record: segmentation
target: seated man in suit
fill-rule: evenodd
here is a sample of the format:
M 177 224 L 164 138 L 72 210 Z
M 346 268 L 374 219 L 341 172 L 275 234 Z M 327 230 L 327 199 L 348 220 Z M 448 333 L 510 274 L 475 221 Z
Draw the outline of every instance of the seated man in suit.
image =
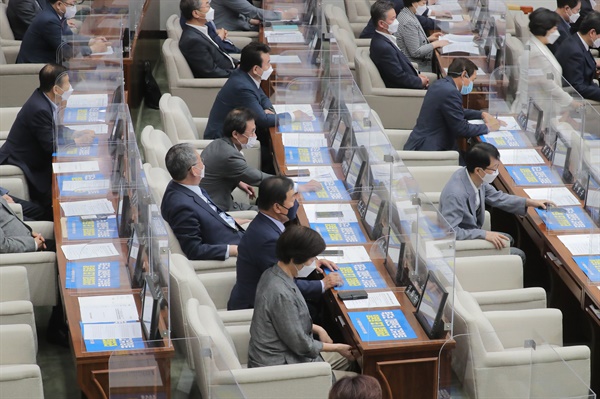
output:
M 73 18 L 76 12 L 76 2 L 72 0 L 47 0 L 45 7 L 34 19 L 25 33 L 17 59 L 17 63 L 51 63 L 57 61 L 57 52 L 60 48 L 65 59 L 73 56 L 74 52 L 72 44 L 63 42 L 64 37 L 69 37 L 79 42 L 85 42 L 82 46 L 77 47 L 83 56 L 106 51 L 108 43 L 104 37 L 89 38 L 74 35 L 66 20 Z
M 217 78 L 228 77 L 232 71 L 236 68 L 236 64 L 226 51 L 220 48 L 218 44 L 213 41 L 208 32 L 207 23 L 211 21 L 214 17 L 214 11 L 210 6 L 210 0 L 181 0 L 180 5 L 181 15 L 187 20 L 186 21 L 179 44 L 179 48 L 186 59 L 195 78 Z
M 44 8 L 46 1 L 44 0 L 19 0 L 8 2 L 6 10 L 7 17 L 10 24 L 11 29 L 16 40 L 22 40 L 26 31 L 33 20 L 42 10 Z
M 600 87 L 594 81 L 599 64 L 594 58 L 590 51 L 591 47 L 597 48 L 600 47 L 600 12 L 594 11 L 588 14 L 581 23 L 579 30 L 565 41 L 556 53 L 556 58 L 561 65 L 563 70 L 563 76 L 576 91 L 583 97 L 590 100 L 600 101 Z
M 439 30 L 440 28 L 438 25 L 437 21 L 428 17 L 429 13 L 428 11 L 422 15 L 416 15 L 419 22 L 425 31 L 435 30 Z M 376 28 L 372 18 L 371 18 L 361 33 L 359 37 L 362 38 L 373 38 L 375 34 Z M 403 0 L 390 0 L 393 4 L 396 15 L 404 8 L 404 4 Z
M 474 137 L 499 129 L 501 123 L 496 119 L 486 112 L 464 109 L 462 96 L 470 93 L 477 75 L 477 66 L 471 61 L 465 58 L 455 58 L 448 69 L 448 75 L 443 79 L 438 80 L 430 86 L 424 99 L 416 124 L 405 145 L 404 150 L 431 151 L 458 150 L 456 139 L 460 137 Z M 475 119 L 483 119 L 486 124 L 471 124 L 467 121 Z
M 0 164 L 17 166 L 22 169 L 27 181 L 31 201 L 39 205 L 47 211 L 44 220 L 52 220 L 52 194 L 51 190 L 52 176 L 52 154 L 55 149 L 54 134 L 54 116 L 59 105 L 66 101 L 72 90 L 66 68 L 60 65 L 48 64 L 41 69 L 39 75 L 40 86 L 33 93 L 18 113 L 16 119 L 11 128 L 5 143 L 0 149 Z M 82 145 L 90 143 L 93 139 L 93 131 L 88 130 L 76 131 L 62 130 L 61 144 L 68 144 Z
M 505 247 L 505 244 L 513 243 L 509 234 L 482 230 L 485 216 L 485 205 L 496 207 L 507 212 L 525 216 L 528 207 L 536 207 L 542 209 L 555 204 L 547 200 L 536 200 L 507 194 L 497 190 L 491 185 L 497 175 L 500 164 L 500 155 L 496 147 L 488 143 L 478 143 L 465 153 L 466 168 L 460 169 L 453 174 L 441 193 L 439 207 L 440 212 L 455 231 L 457 240 L 484 239 L 492 243 L 498 249 Z M 520 249 L 511 247 L 511 254 L 520 256 L 525 264 L 525 254 Z
M 266 21 L 289 20 L 297 18 L 298 12 L 296 8 L 291 8 L 284 11 L 271 11 L 255 7 L 252 3 L 246 0 L 213 0 L 212 4 L 215 8 L 217 25 L 231 31 L 257 31 L 261 22 Z
M 191 260 L 224 260 L 231 256 L 237 256 L 237 246 L 244 232 L 240 225 L 246 223 L 246 220 L 236 220 L 214 204 L 206 192 L 199 187 L 205 168 L 200 156 L 192 145 L 188 143 L 181 143 L 170 148 L 166 155 L 165 161 L 168 170 L 173 180 L 167 186 L 161 206 L 161 213 L 164 219 L 170 226 L 178 240 L 185 255 Z
M 221 49 L 229 54 L 239 54 L 241 51 L 232 41 L 228 39 L 228 32 L 226 29 L 222 28 L 217 29 L 214 20 L 214 14 L 211 21 L 207 20 L 206 25 L 207 30 L 210 37 L 219 47 Z M 186 20 L 182 15 L 180 21 L 181 30 L 185 29 L 186 24 Z
M 429 84 L 429 80 L 426 76 L 419 74 L 408 59 L 399 48 L 396 42 L 396 38 L 393 34 L 397 31 L 399 23 L 392 3 L 386 0 L 378 0 L 371 7 L 371 18 L 375 24 L 376 33 L 373 37 L 370 44 L 370 56 L 377 68 L 387 88 L 399 88 L 418 89 L 427 88 Z
M 579 12 L 581 7 L 581 0 L 557 0 L 557 8 L 555 11 L 560 17 L 560 22 L 558 26 L 558 31 L 560 35 L 554 43 L 547 45 L 554 55 L 560 46 L 567 38 L 571 36 L 571 28 L 572 24 L 576 23 L 580 16 Z
M 41 234 L 35 232 L 16 215 L 10 207 L 8 202 L 2 195 L 0 198 L 0 254 L 15 253 L 33 252 L 46 249 L 45 240 Z
M 256 206 L 234 202 L 231 193 L 237 187 L 244 191 L 253 199 L 255 195 L 253 186 L 258 186 L 263 180 L 271 175 L 249 166 L 241 150 L 254 147 L 256 140 L 256 126 L 253 115 L 248 108 L 237 108 L 229 112 L 224 122 L 223 137 L 212 142 L 203 150 L 201 156 L 205 165 L 205 175 L 200 184 L 220 208 L 227 211 L 245 210 L 249 209 L 256 210 Z M 312 180 L 299 188 L 300 191 L 315 191 L 322 186 L 316 181 Z
M 291 113 L 275 114 L 272 103 L 260 87 L 261 80 L 267 80 L 273 70 L 270 61 L 270 48 L 263 43 L 252 42 L 242 49 L 240 67 L 233 71 L 225 84 L 219 92 L 211 109 L 204 135 L 204 139 L 215 139 L 221 137 L 223 133 L 223 123 L 228 113 L 236 107 L 247 107 L 253 113 L 257 128 L 257 136 L 261 144 L 261 157 L 263 169 L 272 164 L 272 157 L 269 151 L 270 137 L 268 129 L 279 124 L 289 123 L 295 120 L 307 120 L 311 119 L 303 112 L 298 110 Z
M 257 286 L 262 273 L 277 263 L 275 249 L 277 240 L 285 229 L 284 223 L 295 219 L 297 210 L 299 206 L 294 189 L 294 182 L 289 178 L 282 176 L 274 176 L 264 179 L 259 188 L 259 195 L 257 202 L 259 213 L 250 224 L 246 233 L 240 242 L 236 267 L 237 274 L 236 283 L 232 290 L 227 310 L 245 309 L 253 308 Z M 313 305 L 319 301 L 323 292 L 332 287 L 342 285 L 342 278 L 336 273 L 331 273 L 321 280 L 296 280 L 296 284 L 304 297 L 308 302 L 313 315 L 318 313 Z M 332 270 L 337 270 L 337 265 L 320 259 L 317 263 L 319 270 L 322 264 Z
M 9 194 L 9 190 L 4 188 L 0 186 L 0 197 L 4 198 L 8 203 L 15 203 L 21 205 L 24 220 L 29 221 L 43 220 L 44 216 L 46 212 L 41 206 L 32 202 L 18 198 Z

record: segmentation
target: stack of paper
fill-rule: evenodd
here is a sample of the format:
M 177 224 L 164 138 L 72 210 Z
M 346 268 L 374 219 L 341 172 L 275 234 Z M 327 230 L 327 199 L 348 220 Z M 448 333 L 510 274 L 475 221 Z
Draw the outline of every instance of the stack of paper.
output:
M 102 107 L 106 107 L 108 104 L 108 94 L 74 94 L 69 97 L 67 104 L 67 108 L 81 108 Z M 78 127 L 78 130 L 81 130 L 81 127 Z
M 386 291 L 382 292 L 368 292 L 368 299 L 350 300 L 343 301 L 346 308 L 351 310 L 354 309 L 370 309 L 388 307 L 400 307 L 400 304 L 397 299 L 395 295 L 392 291 Z
M 327 181 L 333 181 L 338 180 L 334 170 L 331 166 L 319 166 L 313 167 L 309 166 L 305 167 L 296 167 L 288 166 L 287 169 L 289 171 L 296 171 L 300 170 L 309 172 L 307 176 L 302 175 L 290 178 L 296 182 L 307 182 L 314 179 L 320 182 Z
M 301 60 L 299 56 L 295 55 L 272 55 L 271 54 L 270 59 L 271 64 L 300 64 Z
M 71 173 L 90 172 L 94 172 L 99 171 L 99 165 L 98 161 L 84 161 L 80 162 L 70 162 L 52 163 L 54 174 Z
M 97 215 L 115 214 L 115 211 L 112 202 L 106 199 L 96 199 L 94 200 L 68 202 L 61 202 L 60 204 L 65 216 Z
M 538 150 L 532 149 L 500 149 L 499 151 L 501 160 L 503 164 L 508 165 L 517 165 L 540 164 L 544 164 L 544 161 L 537 151 Z
M 458 42 L 467 43 L 472 43 L 474 39 L 474 35 L 463 35 L 451 34 L 447 34 L 439 37 L 439 40 L 446 40 L 452 43 Z
M 600 253 L 600 234 L 576 234 L 572 235 L 559 235 L 558 237 L 562 243 L 566 246 L 573 256 L 582 255 L 595 255 Z
M 312 148 L 327 147 L 327 141 L 323 133 L 282 133 L 282 140 L 284 147 L 305 147 Z
M 528 188 L 523 190 L 531 199 L 544 200 L 546 199 L 553 202 L 558 206 L 575 206 L 580 205 L 580 202 L 576 196 L 572 194 L 568 188 L 564 187 L 551 187 L 547 188 Z
M 441 49 L 442 54 L 447 54 L 451 53 L 460 52 L 466 53 L 474 55 L 479 55 L 480 51 L 479 47 L 473 42 L 451 42 L 450 44 L 443 47 Z
M 341 251 L 339 255 L 333 256 L 319 256 L 338 264 L 342 263 L 369 262 L 370 258 L 369 254 L 363 246 L 328 246 L 326 251 Z
M 113 243 L 100 243 L 98 244 L 88 244 L 66 245 L 62 245 L 61 248 L 67 260 L 75 260 L 99 258 L 119 256 L 119 253 Z
M 304 37 L 301 32 L 297 31 L 264 31 L 265 37 L 269 43 L 302 43 L 305 41 Z

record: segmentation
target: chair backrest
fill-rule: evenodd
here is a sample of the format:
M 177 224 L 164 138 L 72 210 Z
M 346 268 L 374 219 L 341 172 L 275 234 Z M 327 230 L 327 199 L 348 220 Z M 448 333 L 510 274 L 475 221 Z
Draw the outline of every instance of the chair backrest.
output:
M 337 25 L 332 25 L 332 31 L 341 50 L 349 65 L 350 69 L 354 69 L 355 58 L 355 54 L 357 49 L 356 43 L 354 40 L 353 34 L 343 29 L 338 27 Z
M 166 188 L 171 179 L 169 173 L 165 170 L 159 167 L 154 167 L 149 163 L 144 164 L 144 169 L 148 182 L 148 183 L 156 201 L 156 205 L 160 207 Z
M 514 18 L 515 30 L 516 37 L 524 43 L 526 43 L 530 36 L 529 23 L 529 16 L 522 13 L 517 13 Z
M 325 16 L 329 26 L 338 25 L 342 29 L 344 29 L 349 32 L 353 32 L 352 26 L 351 26 L 347 16 L 344 10 L 337 6 L 329 4 L 325 6 Z
M 162 130 L 154 129 L 150 134 L 150 138 L 152 142 L 154 150 L 154 156 L 157 163 L 153 166 L 161 168 L 166 171 L 167 169 L 165 159 L 166 155 L 168 151 L 173 145 L 171 141 L 167 135 Z
M 524 44 L 520 40 L 509 34 L 506 34 L 506 66 L 517 66 L 520 58 L 524 51 Z
M 184 79 L 193 79 L 194 77 L 192 72 L 185 58 L 179 49 L 178 42 L 173 40 L 174 39 L 167 38 L 163 44 L 162 49 L 163 56 L 164 58 L 168 81 L 170 89 L 175 88 L 179 86 L 179 80 Z
M 359 87 L 363 94 L 372 94 L 374 88 L 384 88 L 386 87 L 377 68 L 369 56 L 370 52 L 369 48 L 357 48 L 355 55 L 355 66 Z
M 7 5 L 3 3 L 0 3 L 0 38 L 7 40 L 15 40 L 14 35 L 7 17 Z
M 168 38 L 178 41 L 180 40 L 182 33 L 182 28 L 180 24 L 180 18 L 177 14 L 173 14 L 167 19 L 166 23 L 166 27 Z
M 190 111 L 184 100 L 177 96 L 173 96 L 166 92 L 160 99 L 159 106 L 162 121 L 165 132 L 173 144 L 177 143 L 182 140 L 195 140 L 202 139 L 200 136 Z
M 368 0 L 344 0 L 345 7 L 347 16 L 349 21 L 355 22 L 359 22 L 360 17 L 364 18 L 365 17 L 370 18 L 370 5 Z
M 30 301 L 29 287 L 26 268 L 22 266 L 6 266 L 0 268 L 0 302 L 11 301 Z
M 453 173 L 457 170 L 463 167 L 457 165 L 455 166 L 414 166 L 408 167 L 408 170 L 419 185 L 419 189 L 423 192 L 441 192 Z
M 140 134 L 140 139 L 144 153 L 144 157 L 145 161 L 155 167 L 157 164 L 154 153 L 153 144 L 151 141 L 151 134 L 155 127 L 148 125 L 142 130 L 141 136 Z

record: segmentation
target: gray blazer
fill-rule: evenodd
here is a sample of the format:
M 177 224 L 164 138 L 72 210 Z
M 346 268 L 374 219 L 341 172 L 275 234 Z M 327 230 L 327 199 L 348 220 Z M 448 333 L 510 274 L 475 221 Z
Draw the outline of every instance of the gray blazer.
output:
M 250 338 L 248 356 L 248 368 L 257 367 L 322 361 L 320 354 L 323 344 L 312 336 L 312 322 L 307 305 L 293 279 L 288 276 L 279 266 L 273 266 L 263 273 L 257 287 L 254 311 L 250 329 Z
M 32 236 L 31 228 L 18 218 L 16 214 L 12 210 L 5 199 L 0 196 L 0 253 L 12 253 L 35 252 L 36 248 L 35 240 Z
M 223 137 L 212 141 L 201 153 L 202 160 L 205 165 L 205 175 L 202 179 L 200 185 L 209 195 L 212 201 L 216 204 L 223 210 L 228 211 L 253 209 L 257 208 L 246 204 L 241 204 L 233 201 L 231 194 L 240 181 L 257 187 L 263 180 L 271 175 L 264 173 L 259 170 L 248 165 L 244 156 L 234 145 L 230 138 Z
M 281 14 L 278 12 L 260 9 L 254 6 L 246 0 L 214 0 L 210 3 L 215 12 L 215 25 L 220 28 L 224 28 L 229 31 L 243 31 L 258 30 L 258 27 L 250 24 L 249 19 L 257 19 L 261 21 L 272 21 L 281 19 Z
M 420 72 L 431 72 L 432 70 L 433 44 L 429 43 L 428 38 L 422 26 L 417 18 L 408 7 L 404 7 L 397 16 L 399 23 L 399 27 L 396 33 L 397 41 L 398 46 L 411 62 L 417 62 Z
M 481 205 L 477 212 L 476 201 L 476 194 L 467 175 L 465 167 L 456 171 L 442 190 L 439 207 L 441 213 L 446 220 L 455 230 L 457 240 L 484 239 L 486 231 L 481 229 L 485 216 L 485 204 L 498 208 L 510 213 L 524 215 L 527 211 L 525 198 L 504 193 L 495 189 L 492 185 L 485 183 L 478 190 Z

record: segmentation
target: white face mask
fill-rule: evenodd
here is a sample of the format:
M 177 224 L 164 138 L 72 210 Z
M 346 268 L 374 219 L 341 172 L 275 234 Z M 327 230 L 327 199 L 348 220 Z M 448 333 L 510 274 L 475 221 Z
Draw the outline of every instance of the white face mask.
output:
M 273 71 L 273 69 L 271 65 L 268 70 L 263 70 L 263 73 L 261 75 L 261 80 L 268 80 Z
M 556 41 L 560 36 L 560 34 L 557 29 L 547 36 L 548 44 L 552 44 L 556 42 Z
M 572 23 L 576 23 L 576 22 L 579 18 L 580 17 L 580 13 L 578 12 L 579 13 L 574 13 L 569 16 L 570 22 Z
M 316 259 L 309 265 L 303 265 L 299 270 L 297 266 L 295 266 L 297 271 L 297 277 L 302 278 L 304 278 L 308 276 L 316 267 Z
M 67 19 L 70 19 L 74 17 L 77 11 L 76 5 L 72 5 L 74 6 L 67 6 L 66 9 L 64 17 Z
M 427 10 L 428 9 L 426 5 L 421 5 L 416 7 L 416 15 L 423 15 Z
M 600 37 L 599 35 L 593 43 L 593 47 L 596 48 L 600 48 Z
M 491 174 L 489 174 L 484 171 L 484 175 L 483 177 L 479 176 L 481 177 L 483 182 L 489 184 L 491 184 L 495 179 L 498 175 L 499 173 L 498 169 Z
M 208 22 L 212 22 L 214 20 L 215 10 L 211 7 L 208 12 L 207 12 L 205 16 L 205 20 Z
M 390 34 L 394 34 L 398 31 L 399 25 L 399 21 L 396 19 L 395 19 L 392 24 L 389 24 L 387 29 Z
M 60 95 L 59 95 L 62 101 L 68 101 L 69 98 L 73 92 L 74 91 L 71 85 L 68 86 L 70 87 L 66 90 Z
M 242 143 L 241 142 L 242 149 L 245 149 L 252 148 L 256 145 L 257 139 L 257 137 L 255 136 L 251 136 L 249 137 L 248 138 L 248 142 L 244 144 Z
M 201 179 L 204 178 L 205 174 L 205 166 L 204 166 L 201 171 L 200 173 L 200 177 Z

